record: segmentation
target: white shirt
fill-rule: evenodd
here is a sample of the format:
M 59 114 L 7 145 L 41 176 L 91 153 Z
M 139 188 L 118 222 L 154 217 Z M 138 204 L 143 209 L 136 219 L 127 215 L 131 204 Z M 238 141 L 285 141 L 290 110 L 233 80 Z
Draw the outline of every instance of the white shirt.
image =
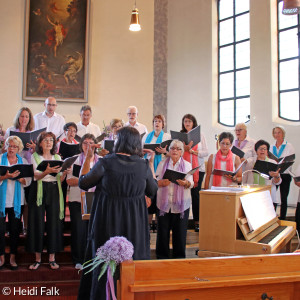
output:
M 8 208 L 14 207 L 14 200 L 15 180 L 12 180 L 8 179 L 7 181 L 6 200 L 5 207 Z M 21 205 L 24 205 L 24 187 L 25 187 L 29 186 L 31 182 L 31 178 L 30 177 L 28 178 L 24 178 L 26 182 L 26 184 L 25 185 L 21 184 Z M 24 157 L 23 160 L 23 164 L 28 164 L 27 160 Z M 0 161 L 1 163 L 2 155 L 4 154 L 1 154 L 0 157 Z M 8 166 L 12 166 L 11 165 L 8 160 Z M 2 185 L 3 181 L 0 181 L 0 185 Z
M 76 186 L 70 186 L 70 189 L 68 199 L 69 202 L 81 202 L 81 191 L 78 185 Z M 75 178 L 79 179 L 77 177 L 73 176 L 73 164 L 71 168 L 71 173 L 69 174 L 67 174 L 67 179 L 71 179 Z M 78 157 L 74 163 L 74 164 L 79 165 L 80 165 L 80 158 L 78 155 Z M 90 170 L 94 165 L 94 160 L 91 160 L 90 163 Z
M 46 127 L 46 131 L 54 133 L 56 137 L 60 136 L 63 132 L 63 128 L 65 124 L 65 120 L 64 117 L 54 112 L 53 116 L 49 118 L 46 114 L 45 110 L 44 112 L 39 113 L 34 116 L 35 126 L 35 130 L 41 129 Z
M 276 185 L 280 185 L 282 181 L 281 177 L 278 183 L 276 183 L 273 179 L 273 178 L 269 180 L 267 179 L 265 179 L 265 185 L 271 185 L 271 196 L 273 203 L 279 203 L 279 202 L 276 196 Z M 254 183 L 254 172 L 248 172 L 243 175 L 243 183 L 252 184 Z M 256 162 L 256 158 L 249 158 L 247 161 L 245 169 L 245 171 L 250 170 L 252 170 Z M 276 161 L 269 159 L 268 161 L 276 164 Z
M 78 132 L 77 130 L 77 135 L 81 137 L 86 134 L 89 133 L 89 134 L 93 134 L 95 137 L 96 138 L 101 135 L 101 131 L 98 125 L 95 124 L 90 122 L 87 126 L 83 125 L 81 121 L 75 125 L 77 125 Z
M 47 182 L 53 182 L 57 181 L 56 177 L 53 176 L 49 174 L 47 175 L 43 178 L 42 177 L 42 181 Z M 38 165 L 37 164 L 34 158 L 34 156 L 32 156 L 32 161 L 34 172 L 37 172 L 42 173 L 42 171 L 38 171 L 37 168 Z M 40 159 L 40 161 L 41 163 L 44 159 L 45 161 L 44 157 L 39 155 Z M 51 160 L 55 160 L 54 154 L 51 159 Z M 35 181 L 36 181 L 35 177 L 34 180 Z M 60 158 L 59 160 L 61 160 Z
M 148 131 L 145 125 L 144 125 L 140 123 L 136 122 L 134 126 L 133 126 L 128 122 L 126 122 L 124 126 L 125 127 L 129 126 L 132 127 L 133 127 L 138 130 L 140 134 L 146 133 L 147 135 Z
M 255 140 L 251 138 L 247 135 L 244 141 L 242 141 L 242 144 L 245 140 L 246 142 L 246 143 L 243 148 L 241 148 L 236 145 L 236 141 L 238 141 L 239 140 L 235 140 L 233 144 L 234 145 L 245 153 L 244 157 L 243 158 L 247 159 L 251 157 L 256 157 L 255 147 L 254 149 L 254 147 L 256 142 Z
M 295 150 L 293 146 L 285 141 L 283 141 L 282 145 L 286 144 L 286 145 L 281 155 L 279 156 L 282 157 L 288 156 L 294 154 L 295 154 Z M 277 153 L 279 153 L 280 146 L 278 149 L 276 146 L 276 142 L 270 146 L 270 152 L 274 154 L 273 149 L 273 147 L 274 145 L 277 149 Z M 292 166 L 290 166 L 287 170 L 282 173 L 285 174 L 289 174 L 288 170 L 292 171 Z
M 295 172 L 295 176 L 297 177 L 300 176 L 300 164 L 299 164 Z M 300 204 L 300 189 L 299 191 L 298 201 Z
M 171 182 L 168 186 L 168 204 L 167 208 L 165 212 L 169 212 L 171 209 L 171 213 L 181 213 L 181 211 L 176 211 L 176 210 L 173 204 L 173 195 L 175 184 Z M 184 189 L 184 211 L 190 207 L 191 203 L 191 194 L 190 190 L 193 186 L 194 184 L 192 175 L 188 175 L 186 178 L 191 184 L 190 188 L 188 189 Z M 186 173 L 190 171 L 192 169 L 192 165 L 181 157 L 175 165 L 173 167 L 173 162 L 171 158 L 170 160 L 167 169 L 178 171 L 179 165 L 181 160 L 185 161 L 184 162 L 185 171 Z M 162 179 L 164 174 L 162 174 L 163 168 L 165 161 L 166 160 L 162 160 L 159 164 L 156 171 L 157 180 L 161 180 Z M 162 198 L 162 194 L 163 188 L 159 186 L 157 193 L 157 206 L 161 211 Z

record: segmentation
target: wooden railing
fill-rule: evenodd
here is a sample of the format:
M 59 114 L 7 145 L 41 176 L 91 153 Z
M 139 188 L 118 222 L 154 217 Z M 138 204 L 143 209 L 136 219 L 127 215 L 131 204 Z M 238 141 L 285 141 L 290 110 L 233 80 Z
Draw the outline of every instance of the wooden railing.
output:
M 128 261 L 121 264 L 120 280 L 118 284 L 118 300 L 171 300 L 226 299 L 230 300 L 241 299 L 279 299 L 300 300 L 300 254 L 277 254 L 275 255 L 243 256 L 216 258 L 172 260 Z

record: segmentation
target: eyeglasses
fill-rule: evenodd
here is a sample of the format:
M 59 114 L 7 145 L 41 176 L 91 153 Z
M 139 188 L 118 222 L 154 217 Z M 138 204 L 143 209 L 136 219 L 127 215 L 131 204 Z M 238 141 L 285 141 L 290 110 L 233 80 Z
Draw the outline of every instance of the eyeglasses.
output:
M 173 151 L 176 151 L 174 150 L 178 151 L 182 151 L 182 149 L 178 147 L 173 147 L 169 148 Z
M 114 126 L 111 128 L 115 129 L 119 129 L 123 127 L 121 126 Z
M 81 144 L 86 145 L 94 145 L 96 143 L 92 142 L 84 142 Z
M 49 106 L 54 107 L 58 105 L 56 104 L 47 104 L 47 106 Z
M 69 129 L 66 131 L 69 133 L 75 133 L 78 132 L 74 129 L 75 130 Z
M 263 148 L 259 147 L 258 150 L 263 151 L 268 151 L 268 149 L 264 147 Z
M 231 143 L 220 142 L 220 145 L 225 146 L 231 146 Z
M 52 138 L 47 138 L 45 139 L 42 140 L 46 143 L 49 143 L 54 142 L 54 139 Z
M 235 132 L 239 132 L 245 129 L 235 129 Z
M 14 145 L 8 145 L 8 148 L 16 149 L 19 148 L 18 146 Z

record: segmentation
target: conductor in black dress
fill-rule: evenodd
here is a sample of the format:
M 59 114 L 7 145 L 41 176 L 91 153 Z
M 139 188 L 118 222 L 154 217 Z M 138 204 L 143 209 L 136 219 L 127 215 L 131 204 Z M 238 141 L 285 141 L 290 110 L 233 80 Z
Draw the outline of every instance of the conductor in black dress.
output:
M 88 154 L 82 168 L 79 184 L 80 188 L 86 190 L 96 185 L 96 188 L 90 218 L 87 247 L 85 261 L 95 257 L 97 249 L 113 236 L 124 236 L 134 245 L 134 252 L 133 259 L 143 260 L 150 259 L 150 247 L 148 221 L 148 214 L 145 195 L 151 198 L 155 195 L 157 188 L 153 166 L 153 160 L 154 156 L 148 161 L 142 158 L 143 155 L 140 134 L 135 128 L 129 127 L 119 129 L 113 155 L 108 155 L 98 161 L 91 171 L 89 171 L 90 165 Z M 106 299 L 105 282 L 106 284 L 106 276 L 102 276 L 99 282 L 98 280 L 101 266 L 87 274 L 83 272 L 80 285 L 78 299 Z

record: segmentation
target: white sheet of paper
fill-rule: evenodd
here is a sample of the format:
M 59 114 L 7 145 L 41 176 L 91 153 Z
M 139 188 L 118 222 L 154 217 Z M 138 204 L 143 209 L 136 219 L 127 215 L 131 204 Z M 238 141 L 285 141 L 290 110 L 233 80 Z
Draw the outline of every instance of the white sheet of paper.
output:
M 269 191 L 262 191 L 264 192 L 251 193 L 241 197 L 240 198 L 245 215 L 247 219 L 250 230 L 255 230 L 275 218 L 276 218 L 276 212 L 275 212 L 271 196 Z

